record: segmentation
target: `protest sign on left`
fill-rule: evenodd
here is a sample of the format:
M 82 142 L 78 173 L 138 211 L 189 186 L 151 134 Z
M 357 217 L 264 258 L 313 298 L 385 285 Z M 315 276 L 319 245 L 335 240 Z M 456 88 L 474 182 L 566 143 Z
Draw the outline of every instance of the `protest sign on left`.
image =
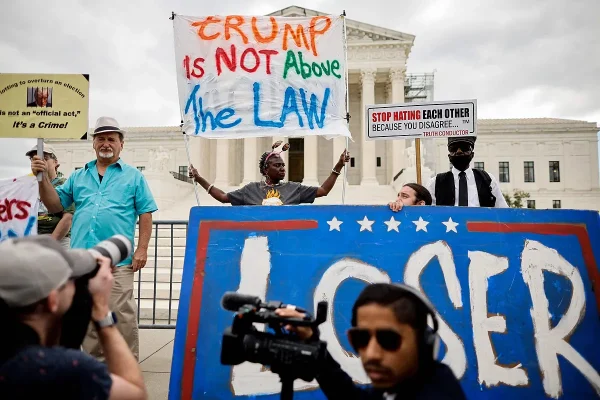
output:
M 39 206 L 39 193 L 38 184 L 35 176 L 31 175 L 10 179 L 0 180 L 0 242 L 11 238 L 28 236 L 37 234 L 37 217 Z
M 86 138 L 88 127 L 89 95 L 89 75 L 81 74 L 10 74 L 0 73 L 0 137 L 17 138 L 43 138 L 82 139 Z

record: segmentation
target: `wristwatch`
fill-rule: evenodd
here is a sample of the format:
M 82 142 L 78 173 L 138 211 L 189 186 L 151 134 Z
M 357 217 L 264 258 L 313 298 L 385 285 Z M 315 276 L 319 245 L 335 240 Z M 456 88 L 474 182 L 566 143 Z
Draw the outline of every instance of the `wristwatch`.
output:
M 102 319 L 98 321 L 94 320 L 93 321 L 96 330 L 98 330 L 104 327 L 108 327 L 111 326 L 116 325 L 117 321 L 116 313 L 109 311 L 107 315 Z

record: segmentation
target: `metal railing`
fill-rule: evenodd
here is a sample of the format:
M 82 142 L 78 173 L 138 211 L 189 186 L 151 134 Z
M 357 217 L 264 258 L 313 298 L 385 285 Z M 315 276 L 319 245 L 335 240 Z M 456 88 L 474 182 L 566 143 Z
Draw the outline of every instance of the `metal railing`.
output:
M 174 282 L 173 277 L 175 266 L 174 242 L 176 238 L 174 234 L 177 226 L 177 230 L 181 230 L 180 226 L 185 226 L 185 234 L 183 237 L 184 244 L 187 233 L 188 221 L 182 220 L 157 220 L 153 222 L 153 231 L 149 244 L 148 261 L 144 268 L 137 272 L 137 298 L 135 299 L 137 303 L 137 318 L 140 329 L 175 329 L 176 318 L 172 314 L 174 284 L 181 286 L 181 282 Z M 157 317 L 157 296 L 158 292 L 157 287 L 159 283 L 163 284 L 167 282 L 169 287 L 168 296 L 168 308 L 166 317 L 160 318 Z M 151 309 L 152 313 L 151 318 L 146 317 L 142 319 L 142 311 L 148 312 L 142 308 L 142 301 L 147 300 L 147 296 L 142 297 L 143 285 L 145 290 L 148 286 L 152 287 Z M 170 248 L 168 267 L 164 266 L 159 267 L 159 252 L 159 248 Z M 162 280 L 158 283 L 158 273 L 159 269 L 164 270 L 168 268 L 169 274 L 168 282 Z M 143 270 L 153 269 L 152 279 L 148 280 L 148 273 L 143 274 Z M 170 244 L 159 246 L 159 239 L 163 239 L 163 243 L 166 242 Z M 140 323 L 140 320 L 151 321 L 151 323 Z M 158 319 L 164 323 L 157 323 Z M 146 279 L 143 279 L 143 275 L 146 275 Z M 159 300 L 165 300 L 162 296 Z M 169 234 L 165 235 L 166 230 Z M 160 257 L 166 257 L 162 254 Z M 185 250 L 185 243 L 183 247 Z

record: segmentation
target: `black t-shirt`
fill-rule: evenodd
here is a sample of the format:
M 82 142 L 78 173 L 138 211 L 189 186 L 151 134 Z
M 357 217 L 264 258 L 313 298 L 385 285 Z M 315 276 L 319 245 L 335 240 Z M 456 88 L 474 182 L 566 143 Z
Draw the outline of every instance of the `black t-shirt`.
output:
M 286 182 L 271 186 L 267 185 L 263 182 L 251 182 L 243 187 L 234 191 L 226 193 L 232 205 L 293 205 L 309 203 L 313 203 L 316 197 L 318 187 L 310 186 L 306 186 L 296 182 Z
M 44 347 L 36 345 L 24 348 L 0 366 L 0 399 L 59 399 L 63 400 L 72 399 L 92 399 L 101 400 L 108 399 L 112 383 L 112 379 L 106 365 L 100 362 L 87 354 L 80 351 L 61 347 Z

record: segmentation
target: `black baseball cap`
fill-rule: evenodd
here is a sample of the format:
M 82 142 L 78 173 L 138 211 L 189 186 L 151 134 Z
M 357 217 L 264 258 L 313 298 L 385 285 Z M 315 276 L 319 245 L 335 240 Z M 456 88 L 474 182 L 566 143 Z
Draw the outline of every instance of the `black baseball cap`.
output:
M 455 143 L 466 143 L 470 144 L 473 148 L 475 146 L 476 136 L 462 136 L 460 137 L 449 137 L 448 140 L 448 146 L 449 146 Z

